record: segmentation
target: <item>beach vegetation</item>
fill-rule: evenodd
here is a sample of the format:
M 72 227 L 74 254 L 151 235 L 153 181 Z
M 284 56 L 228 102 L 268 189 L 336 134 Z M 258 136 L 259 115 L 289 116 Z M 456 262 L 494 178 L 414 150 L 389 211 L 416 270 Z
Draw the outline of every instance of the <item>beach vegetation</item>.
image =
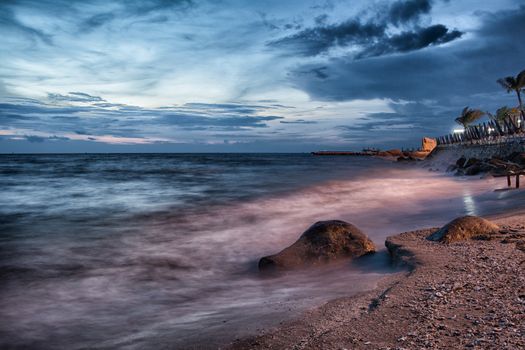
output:
M 488 112 L 487 113 L 491 119 L 499 122 L 503 122 L 505 119 L 509 118 L 515 121 L 519 118 L 520 112 L 519 108 L 513 107 L 515 108 L 510 108 L 506 106 L 503 106 L 497 110 L 495 114 L 492 114 Z
M 525 88 L 525 70 L 522 70 L 516 77 L 512 76 L 508 76 L 503 78 L 498 79 L 497 82 L 509 93 L 514 91 L 516 94 L 518 99 L 519 107 L 522 117 L 525 117 L 525 113 L 523 109 L 522 99 L 521 96 L 521 92 L 523 92 Z
M 465 128 L 469 125 L 478 120 L 486 114 L 487 113 L 478 109 L 472 109 L 467 106 L 462 111 L 460 116 L 455 119 L 456 122 L 461 125 Z

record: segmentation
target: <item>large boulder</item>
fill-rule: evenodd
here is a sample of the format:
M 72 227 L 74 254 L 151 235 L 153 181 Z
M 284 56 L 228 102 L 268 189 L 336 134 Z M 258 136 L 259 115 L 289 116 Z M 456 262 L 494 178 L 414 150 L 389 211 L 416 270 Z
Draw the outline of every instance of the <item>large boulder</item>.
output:
M 448 243 L 470 239 L 479 236 L 486 236 L 499 232 L 499 227 L 495 224 L 483 218 L 475 216 L 464 216 L 455 219 L 447 224 L 437 231 L 427 237 L 428 240 L 437 241 Z
M 335 220 L 317 222 L 301 235 L 295 243 L 276 254 L 261 258 L 259 262 L 259 268 L 261 271 L 266 270 L 277 270 L 288 269 L 320 264 L 343 258 L 354 258 L 375 252 L 375 245 L 365 234 L 352 224 L 343 221 Z

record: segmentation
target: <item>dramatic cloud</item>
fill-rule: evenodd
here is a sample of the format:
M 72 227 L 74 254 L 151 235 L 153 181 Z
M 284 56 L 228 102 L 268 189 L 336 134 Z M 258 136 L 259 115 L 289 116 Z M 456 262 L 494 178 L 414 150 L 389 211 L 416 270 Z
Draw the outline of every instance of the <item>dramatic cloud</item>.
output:
M 430 0 L 410 0 L 406 1 L 400 1 L 393 3 L 388 13 L 388 20 L 392 23 L 396 25 L 419 20 L 420 16 L 429 13 L 431 9 L 432 5 Z
M 334 48 L 348 47 L 357 51 L 356 58 L 378 56 L 398 52 L 407 52 L 421 49 L 433 45 L 440 45 L 454 40 L 461 37 L 463 33 L 457 29 L 451 30 L 441 23 L 422 28 L 417 25 L 421 16 L 430 13 L 432 6 L 430 0 L 410 0 L 394 2 L 386 11 L 387 15 L 382 15 L 380 10 L 375 18 L 365 21 L 359 17 L 349 19 L 341 23 L 329 25 L 326 24 L 327 16 L 322 16 L 315 18 L 316 27 L 305 29 L 292 35 L 270 42 L 270 46 L 304 56 L 316 56 Z M 389 32 L 389 26 L 407 25 L 411 23 L 414 27 L 399 34 L 393 34 Z
M 322 26 L 303 30 L 298 33 L 269 43 L 269 45 L 278 48 L 289 50 L 295 54 L 299 54 L 305 56 L 314 56 L 327 51 L 329 49 L 336 46 L 355 45 L 363 45 L 373 43 L 376 39 L 384 36 L 385 28 L 385 24 L 367 23 L 362 23 L 358 20 L 352 19 L 336 25 Z
M 472 33 L 471 38 L 460 45 L 426 51 L 416 51 L 403 55 L 383 56 L 370 59 L 355 60 L 345 57 L 332 59 L 329 65 L 325 65 L 323 71 L 329 79 L 320 79 L 315 73 L 309 74 L 303 73 L 316 69 L 312 64 L 298 67 L 293 77 L 295 83 L 310 94 L 314 99 L 337 100 L 380 98 L 401 99 L 410 101 L 427 99 L 436 100 L 476 100 L 476 95 L 483 94 L 496 93 L 500 96 L 505 96 L 495 81 L 499 78 L 522 70 L 525 47 L 517 43 L 518 38 L 525 36 L 525 11 L 525 6 L 513 11 L 504 11 L 494 14 L 487 14 L 482 17 L 483 26 Z M 485 104 L 491 98 L 482 100 Z
M 433 45 L 437 45 L 449 42 L 462 36 L 463 33 L 457 30 L 450 31 L 443 25 L 439 24 L 437 25 L 433 25 L 426 28 L 421 28 L 414 31 L 406 32 L 388 37 L 371 46 L 365 48 L 355 57 L 359 58 L 379 56 L 391 53 L 400 52 L 408 52 L 424 48 Z
M 517 43 L 517 38 L 525 37 L 525 5 L 516 10 L 485 14 L 480 18 L 483 25 L 472 32 L 470 38 L 460 45 L 426 51 L 417 51 L 402 55 L 384 56 L 355 60 L 351 58 L 334 58 L 323 69 L 324 77 L 320 77 L 315 73 L 316 67 L 309 65 L 299 66 L 293 76 L 295 84 L 308 92 L 313 99 L 337 101 L 386 97 L 398 101 L 421 101 L 417 102 L 391 104 L 393 113 L 369 113 L 367 119 L 351 126 L 342 126 L 338 129 L 342 137 L 358 138 L 367 132 L 377 133 L 383 129 L 394 130 L 397 137 L 410 139 L 414 135 L 438 135 L 450 132 L 454 124 L 453 120 L 465 105 L 471 105 L 492 112 L 503 105 L 515 106 L 517 102 L 514 96 L 508 94 L 495 82 L 498 78 L 511 74 L 515 74 L 525 68 L 522 57 L 525 57 L 525 47 Z M 388 143 L 386 136 L 382 136 L 384 143 Z

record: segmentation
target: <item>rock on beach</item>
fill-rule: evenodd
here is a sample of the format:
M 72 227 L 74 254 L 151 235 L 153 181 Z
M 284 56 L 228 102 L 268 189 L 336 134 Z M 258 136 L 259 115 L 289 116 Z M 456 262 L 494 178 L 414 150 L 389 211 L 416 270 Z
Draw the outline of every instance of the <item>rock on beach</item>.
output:
M 499 228 L 497 225 L 483 218 L 475 216 L 464 216 L 455 219 L 447 224 L 437 231 L 427 237 L 428 240 L 449 243 L 470 239 L 479 236 L 491 235 L 498 232 Z
M 295 243 L 276 254 L 261 258 L 259 262 L 259 268 L 261 271 L 272 270 L 279 270 L 295 268 L 325 263 L 343 258 L 356 258 L 376 251 L 374 243 L 360 230 L 355 226 L 349 223 L 338 220 L 318 221 L 301 235 Z

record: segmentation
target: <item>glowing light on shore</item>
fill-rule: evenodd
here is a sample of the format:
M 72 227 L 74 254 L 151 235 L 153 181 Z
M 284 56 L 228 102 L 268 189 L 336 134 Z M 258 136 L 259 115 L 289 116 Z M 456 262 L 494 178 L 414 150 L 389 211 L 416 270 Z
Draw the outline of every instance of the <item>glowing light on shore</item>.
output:
M 477 215 L 477 211 L 476 204 L 473 197 L 472 196 L 468 191 L 464 191 L 463 196 L 463 201 L 465 210 L 468 216 L 469 215 Z

